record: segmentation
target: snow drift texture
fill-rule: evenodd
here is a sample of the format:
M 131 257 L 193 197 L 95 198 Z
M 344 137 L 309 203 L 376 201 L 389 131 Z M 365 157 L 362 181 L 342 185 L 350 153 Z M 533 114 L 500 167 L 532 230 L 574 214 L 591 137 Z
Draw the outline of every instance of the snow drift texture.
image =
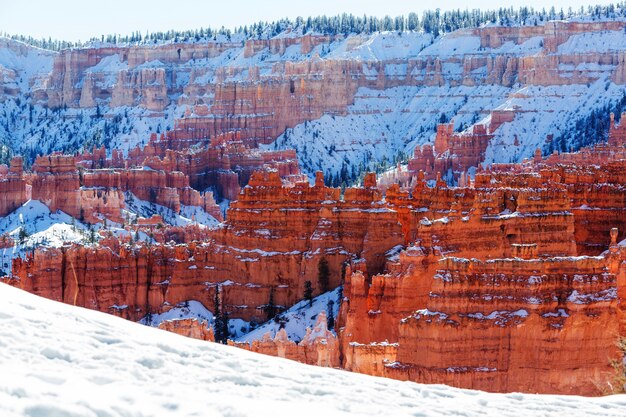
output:
M 46 300 L 5 285 L 0 285 L 0 416 L 28 416 L 114 417 L 121 416 L 301 416 L 386 415 L 393 416 L 452 415 L 461 416 L 474 415 L 619 416 L 626 407 L 626 396 L 594 398 L 513 394 L 490 394 L 435 385 L 429 386 L 370 377 L 352 373 L 303 365 L 285 360 L 254 354 L 238 349 L 189 339 L 104 314 Z

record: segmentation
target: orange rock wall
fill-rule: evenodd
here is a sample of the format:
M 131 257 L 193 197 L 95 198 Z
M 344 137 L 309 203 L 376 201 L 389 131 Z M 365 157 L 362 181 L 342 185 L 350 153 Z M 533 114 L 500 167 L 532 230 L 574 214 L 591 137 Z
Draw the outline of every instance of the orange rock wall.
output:
M 175 333 L 183 336 L 206 341 L 214 342 L 215 340 L 212 328 L 209 328 L 206 322 L 201 322 L 196 319 L 177 319 L 173 320 L 162 321 L 157 328 Z
M 170 208 L 175 212 L 179 212 L 182 204 L 201 207 L 218 219 L 222 218 L 221 211 L 215 202 L 211 193 L 200 193 L 189 186 L 189 179 L 183 172 L 148 169 L 78 169 L 74 156 L 52 155 L 37 158 L 30 181 L 32 185 L 32 198 L 42 201 L 53 211 L 61 210 L 74 217 L 93 223 L 102 220 L 102 216 L 118 222 L 122 221 L 120 210 L 125 207 L 123 192 L 130 191 L 140 199 Z M 105 159 L 102 165 L 107 165 Z M 92 156 L 95 160 L 99 156 Z
M 556 258 L 530 261 L 514 260 L 500 260 L 489 262 L 446 258 L 439 263 L 440 268 L 434 277 L 426 308 L 401 321 L 396 366 L 390 368 L 390 374 L 404 373 L 407 379 L 429 383 L 435 382 L 470 388 L 504 392 L 511 391 L 596 395 L 602 392 L 597 388 L 616 374 L 609 361 L 620 356 L 615 343 L 618 337 L 616 278 L 614 273 L 610 273 L 604 260 L 593 258 Z
M 346 190 L 343 202 L 338 200 L 340 190 L 324 187 L 321 175 L 314 187 L 302 182 L 292 187 L 283 186 L 277 171 L 254 174 L 238 201 L 233 204 L 229 212 L 229 219 L 223 227 L 207 232 L 202 243 L 180 246 L 160 245 L 136 248 L 123 246 L 112 250 L 107 247 L 90 248 L 74 246 L 66 248 L 37 250 L 31 258 L 14 262 L 14 275 L 22 278 L 22 286 L 28 290 L 47 297 L 106 311 L 113 305 L 128 305 L 120 314 L 136 320 L 149 313 L 160 312 L 168 306 L 194 298 L 210 308 L 215 286 L 222 285 L 224 303 L 232 317 L 240 317 L 247 320 L 264 321 L 266 317 L 263 307 L 273 297 L 277 306 L 288 307 L 303 298 L 305 281 L 311 281 L 316 295 L 322 291 L 318 271 L 321 260 L 326 259 L 329 268 L 328 289 L 334 288 L 341 283 L 342 262 L 351 257 L 365 257 L 371 271 L 381 271 L 385 258 L 385 252 L 402 242 L 402 234 L 394 212 L 383 207 L 380 191 L 372 187 Z
M 18 208 L 28 200 L 26 184 L 23 173 L 23 161 L 21 157 L 14 157 L 11 161 L 10 167 L 3 166 L 5 169 L 0 174 L 0 217 L 5 216 Z

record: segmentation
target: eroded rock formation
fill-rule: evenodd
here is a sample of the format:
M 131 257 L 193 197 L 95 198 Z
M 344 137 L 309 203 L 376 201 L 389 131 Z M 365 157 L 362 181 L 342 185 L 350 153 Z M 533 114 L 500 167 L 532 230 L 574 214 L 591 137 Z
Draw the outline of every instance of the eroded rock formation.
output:
M 5 165 L 0 166 L 0 216 L 5 216 L 21 206 L 29 197 L 28 195 L 30 190 L 27 186 L 23 172 L 23 161 L 21 157 L 16 157 L 12 158 L 9 168 Z
M 24 261 L 18 260 L 14 263 L 14 275 L 21 278 L 20 287 L 47 297 L 111 312 L 111 306 L 128 306 L 117 311 L 125 317 L 137 320 L 149 313 L 161 312 L 168 307 L 193 298 L 211 307 L 216 286 L 222 287 L 224 302 L 232 317 L 263 322 L 265 316 L 264 307 L 271 298 L 278 307 L 286 308 L 302 298 L 306 281 L 313 283 L 315 295 L 341 284 L 342 262 L 353 257 L 365 257 L 370 271 L 382 270 L 387 250 L 402 243 L 402 233 L 394 212 L 386 207 L 372 177 L 366 182 L 367 187 L 347 189 L 343 200 L 338 199 L 340 190 L 324 187 L 321 174 L 313 187 L 306 183 L 284 186 L 276 170 L 254 174 L 237 202 L 232 203 L 227 222 L 222 227 L 199 234 L 203 241 L 182 246 L 162 245 L 134 247 L 123 244 L 93 247 L 74 246 L 38 250 Z M 319 266 L 323 262 L 328 265 L 328 274 L 320 279 Z
M 297 345 L 282 331 L 245 348 L 310 363 L 396 378 L 491 390 L 586 394 L 600 394 L 615 372 L 610 362 L 622 359 L 614 343 L 626 327 L 624 250 L 617 244 L 626 229 L 624 191 L 625 128 L 612 122 L 609 144 L 577 153 L 534 158 L 521 164 L 481 167 L 493 137 L 524 111 L 513 106 L 482 110 L 488 118 L 458 133 L 453 122 L 439 125 L 434 143 L 417 148 L 405 174 L 378 189 L 375 176 L 366 175 L 361 186 L 343 190 L 327 187 L 319 173 L 312 186 L 300 172 L 295 151 L 258 149 L 296 125 L 324 117 L 345 116 L 360 90 L 372 95 L 394 87 L 551 86 L 591 84 L 602 78 L 622 85 L 626 80 L 624 51 L 576 53 L 569 41 L 586 32 L 623 33 L 623 22 L 550 22 L 543 26 L 511 28 L 487 27 L 450 33 L 444 41 L 469 41 L 481 46 L 447 56 L 425 49 L 409 59 L 319 59 L 322 44 L 345 41 L 348 52 L 368 45 L 369 37 L 300 36 L 239 42 L 175 43 L 155 46 L 84 48 L 54 54 L 51 72 L 31 82 L 33 102 L 49 107 L 89 108 L 135 106 L 158 118 L 172 106 L 188 106 L 166 134 L 152 136 L 146 145 L 124 153 L 100 148 L 76 156 L 50 155 L 37 158 L 31 174 L 23 174 L 20 160 L 0 169 L 0 214 L 10 212 L 30 197 L 92 224 L 107 219 L 121 222 L 126 192 L 179 213 L 182 206 L 197 206 L 221 220 L 221 213 L 211 192 L 199 192 L 210 187 L 232 202 L 225 223 L 211 231 L 198 225 L 163 227 L 160 214 L 138 220 L 132 232 L 149 231 L 155 240 L 137 245 L 128 237 L 106 236 L 98 245 L 40 248 L 13 263 L 13 284 L 36 294 L 137 320 L 188 300 L 196 300 L 211 309 L 217 289 L 228 316 L 258 323 L 269 319 L 269 305 L 278 312 L 302 299 L 308 282 L 314 295 L 341 285 L 345 288 L 335 336 L 324 327 L 324 319 Z M 280 54 L 297 49 L 313 58 L 216 67 L 208 61 L 240 49 L 244 59 L 260 53 Z M 203 323 L 185 320 L 163 323 L 162 328 L 206 340 L 213 338 Z M 1 68 L 0 81 L 6 95 L 19 94 L 18 71 Z M 369 108 L 357 108 L 355 112 L 376 112 Z M 523 90 L 510 97 L 524 99 Z
M 184 336 L 205 341 L 214 342 L 215 340 L 214 334 L 212 328 L 208 326 L 206 322 L 195 319 L 175 319 L 173 320 L 167 320 L 160 323 L 158 327 L 160 329 L 172 332 Z
M 74 217 L 92 223 L 98 222 L 105 218 L 122 223 L 121 210 L 125 207 L 124 192 L 130 192 L 139 199 L 164 206 L 179 214 L 182 205 L 198 206 L 218 219 L 222 218 L 221 212 L 210 192 L 200 193 L 189 186 L 189 179 L 184 173 L 173 170 L 156 170 L 149 167 L 133 168 L 122 168 L 86 169 L 79 167 L 74 156 L 55 154 L 48 156 L 38 157 L 33 167 L 33 174 L 29 175 L 32 186 L 32 198 L 41 201 L 53 211 L 60 210 Z

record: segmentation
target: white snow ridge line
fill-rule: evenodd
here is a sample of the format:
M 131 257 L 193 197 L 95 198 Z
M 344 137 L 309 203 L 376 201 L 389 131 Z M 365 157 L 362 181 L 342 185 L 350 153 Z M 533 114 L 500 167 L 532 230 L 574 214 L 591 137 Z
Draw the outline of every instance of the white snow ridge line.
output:
M 485 415 L 512 416 L 540 415 L 561 416 L 622 416 L 626 403 L 625 395 L 599 398 L 517 394 L 492 394 L 437 385 L 423 385 L 304 365 L 283 359 L 260 355 L 235 348 L 186 338 L 98 312 L 50 301 L 2 284 L 0 291 L 0 415 L 4 417 L 30 416 L 80 417 L 163 416 L 383 416 L 462 416 Z

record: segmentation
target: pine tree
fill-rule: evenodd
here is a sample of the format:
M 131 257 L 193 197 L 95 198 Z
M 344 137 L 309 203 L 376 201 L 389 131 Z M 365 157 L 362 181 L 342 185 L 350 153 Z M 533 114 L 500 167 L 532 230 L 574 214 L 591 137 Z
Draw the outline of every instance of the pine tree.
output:
M 323 293 L 329 291 L 329 284 L 330 272 L 328 262 L 325 257 L 322 257 L 318 264 L 318 284 L 321 292 Z
M 270 289 L 268 304 L 264 307 L 266 315 L 268 321 L 276 317 L 277 311 L 274 299 L 274 289 L 273 285 Z
M 308 301 L 309 302 L 309 306 L 312 306 L 313 292 L 312 285 L 311 281 L 307 280 L 308 281 L 305 281 L 304 295 L 304 299 Z
M 328 300 L 327 307 L 327 327 L 330 331 L 334 329 L 335 322 L 334 313 L 334 301 L 332 300 Z
M 409 31 L 414 31 L 419 30 L 419 21 L 418 17 L 416 13 L 409 13 L 408 18 L 407 27 Z
M 219 284 L 216 288 L 214 299 L 214 333 L 215 341 L 218 343 L 226 344 L 229 336 L 228 325 L 229 318 L 227 312 L 223 311 L 223 307 L 220 302 L 220 288 Z
M 19 232 L 18 237 L 20 244 L 23 244 L 24 242 L 29 236 L 28 232 L 22 227 Z

